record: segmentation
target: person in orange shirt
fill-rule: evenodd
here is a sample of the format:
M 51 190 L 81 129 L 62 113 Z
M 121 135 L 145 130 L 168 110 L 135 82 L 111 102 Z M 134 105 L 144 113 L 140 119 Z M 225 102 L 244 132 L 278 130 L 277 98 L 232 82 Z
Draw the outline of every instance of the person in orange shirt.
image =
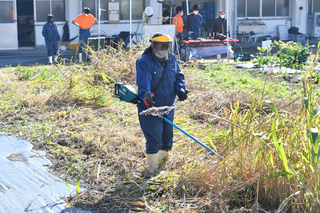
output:
M 84 7 L 84 12 L 76 17 L 72 22 L 75 25 L 79 27 L 79 34 L 80 44 L 78 52 L 79 59 L 78 62 L 81 63 L 82 63 L 82 48 L 85 46 L 83 45 L 88 43 L 88 39 L 91 35 L 90 29 L 93 25 L 97 23 L 97 21 L 95 17 L 91 14 L 90 13 L 90 8 L 86 7 Z
M 172 24 L 176 24 L 176 36 L 178 41 L 180 41 L 183 37 L 183 28 L 184 26 L 182 17 L 183 13 L 183 8 L 181 6 L 177 6 L 176 9 L 176 16 L 175 14 L 173 21 L 172 19 Z

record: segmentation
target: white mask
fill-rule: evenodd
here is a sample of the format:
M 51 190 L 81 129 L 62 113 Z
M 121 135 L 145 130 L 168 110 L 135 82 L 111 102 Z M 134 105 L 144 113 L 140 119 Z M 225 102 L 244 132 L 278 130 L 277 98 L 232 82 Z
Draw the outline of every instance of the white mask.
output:
M 88 16 L 89 14 L 84 13 L 86 14 L 83 15 Z
M 225 17 L 225 15 L 220 15 L 221 19 L 224 19 Z
M 196 16 L 198 13 L 198 11 L 193 11 L 193 12 Z
M 182 17 L 183 13 L 183 11 L 181 14 Z
M 160 59 L 164 59 L 167 55 L 168 54 L 168 50 L 164 50 L 160 51 L 155 51 L 155 56 Z

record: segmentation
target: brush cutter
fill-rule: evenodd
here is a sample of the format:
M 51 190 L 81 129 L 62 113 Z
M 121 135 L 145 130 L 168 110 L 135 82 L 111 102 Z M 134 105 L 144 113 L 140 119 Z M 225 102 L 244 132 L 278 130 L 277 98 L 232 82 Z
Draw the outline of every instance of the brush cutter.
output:
M 163 115 L 165 115 L 172 109 L 176 106 L 179 101 L 179 99 L 173 106 L 169 107 L 165 107 L 161 109 L 154 111 L 155 107 L 147 109 L 141 113 L 145 115 L 151 114 L 151 115 L 159 117 L 171 125 L 176 128 L 196 142 L 215 155 L 217 154 L 217 153 L 201 142 L 191 135 L 175 124 L 168 119 Z M 118 98 L 122 101 L 129 102 L 134 104 L 138 104 L 142 103 L 135 91 L 133 87 L 129 85 L 125 85 L 121 83 L 116 83 L 115 86 L 114 97 Z M 150 101 L 152 100 L 152 96 L 150 91 L 145 94 L 147 100 Z M 223 156 L 219 156 L 220 159 L 223 159 Z M 158 111 L 162 111 L 161 113 Z

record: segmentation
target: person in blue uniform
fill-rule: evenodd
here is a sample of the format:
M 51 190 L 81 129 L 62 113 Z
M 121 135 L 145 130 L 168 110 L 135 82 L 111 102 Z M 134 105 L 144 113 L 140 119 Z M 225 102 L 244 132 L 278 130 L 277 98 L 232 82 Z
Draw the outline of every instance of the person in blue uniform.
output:
M 136 83 L 138 87 L 138 95 L 140 100 L 144 102 L 138 105 L 139 121 L 146 140 L 147 166 L 147 172 L 152 173 L 156 172 L 159 168 L 159 167 L 164 168 L 165 163 L 168 158 L 168 152 L 172 149 L 173 141 L 173 126 L 165 122 L 161 118 L 150 115 L 139 115 L 142 111 L 150 107 L 173 106 L 177 94 L 180 101 L 186 100 L 188 96 L 188 91 L 185 85 L 185 77 L 179 66 L 175 57 L 172 53 L 172 38 L 169 36 L 162 33 L 155 33 L 151 39 L 151 44 L 144 52 L 138 60 L 136 64 Z M 174 110 L 171 110 L 167 116 L 168 119 L 173 122 L 174 118 Z M 149 100 L 146 98 L 146 94 L 152 93 L 153 100 Z
M 192 9 L 193 9 L 193 13 L 192 13 L 187 16 L 186 22 L 186 26 L 188 34 L 193 40 L 198 38 L 201 37 L 201 27 L 202 17 L 199 13 L 200 6 L 197 4 L 195 4 Z
M 54 17 L 52 14 L 48 14 L 47 18 L 47 22 L 43 27 L 42 34 L 45 39 L 46 49 L 47 47 L 48 63 L 51 64 L 52 64 L 52 60 L 54 56 L 54 63 L 58 63 L 57 58 L 57 54 L 59 46 L 58 45 L 59 42 L 61 37 L 58 29 L 56 23 L 54 23 Z

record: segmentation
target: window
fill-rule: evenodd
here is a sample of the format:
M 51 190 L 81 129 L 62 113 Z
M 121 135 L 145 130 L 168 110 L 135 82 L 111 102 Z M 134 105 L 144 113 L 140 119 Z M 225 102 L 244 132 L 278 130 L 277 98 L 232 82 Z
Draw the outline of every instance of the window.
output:
M 90 12 L 98 21 L 98 17 L 96 13 L 95 6 L 95 0 L 83 0 L 82 3 L 82 12 L 84 8 L 84 7 L 88 7 L 90 8 Z M 100 1 L 103 2 L 103 0 Z
M 57 21 L 64 21 L 66 20 L 65 15 L 65 0 L 36 0 L 36 18 L 37 22 L 47 22 L 47 18 L 48 14 L 52 14 L 54 16 L 54 20 Z
M 256 0 L 247 0 L 247 16 L 252 17 L 259 17 L 260 9 L 260 1 Z
M 262 15 L 263 17 L 267 17 L 269 16 L 274 17 L 275 15 L 275 0 L 263 0 L 262 3 Z
M 238 0 L 237 13 L 238 17 L 245 17 L 245 5 L 246 7 L 245 2 L 246 4 L 245 0 Z
M 14 10 L 14 6 L 13 1 L 1 1 L 0 14 L 0 23 L 13 23 L 14 21 L 14 14 L 15 16 Z
M 52 13 L 54 17 L 54 20 L 57 21 L 63 21 L 67 20 L 65 18 L 65 2 L 60 0 L 61 1 L 56 1 L 52 0 Z
M 277 4 L 276 8 L 277 8 L 276 12 L 276 16 L 289 16 L 289 0 L 277 0 Z
M 320 12 L 320 1 L 318 0 L 313 0 L 313 12 Z
M 144 9 L 144 0 L 132 0 L 132 19 L 135 20 L 139 20 L 142 18 L 142 14 Z M 130 14 L 129 8 L 130 10 L 129 0 L 123 0 L 121 1 L 120 12 L 120 20 L 129 20 L 130 18 L 129 16 Z
M 320 1 L 318 0 L 308 0 L 308 15 L 311 16 L 312 16 L 314 12 L 320 12 Z
M 142 14 L 144 9 L 144 0 L 132 0 L 132 19 L 135 20 L 139 20 L 142 18 Z M 130 9 L 129 0 L 118 0 L 120 4 L 120 20 L 128 20 L 130 19 L 129 15 L 130 15 L 129 7 Z M 98 15 L 98 0 L 82 0 L 82 8 L 87 7 L 91 8 L 90 9 L 91 14 L 98 20 L 99 19 Z M 101 11 L 100 21 L 104 21 L 108 20 L 108 1 L 112 1 L 110 0 L 100 0 L 100 7 L 105 10 L 107 11 Z
M 237 17 L 240 18 L 245 18 L 249 17 L 249 18 L 278 17 L 288 17 L 289 15 L 289 8 L 290 0 L 238 0 L 237 3 L 237 13 L 238 13 Z

